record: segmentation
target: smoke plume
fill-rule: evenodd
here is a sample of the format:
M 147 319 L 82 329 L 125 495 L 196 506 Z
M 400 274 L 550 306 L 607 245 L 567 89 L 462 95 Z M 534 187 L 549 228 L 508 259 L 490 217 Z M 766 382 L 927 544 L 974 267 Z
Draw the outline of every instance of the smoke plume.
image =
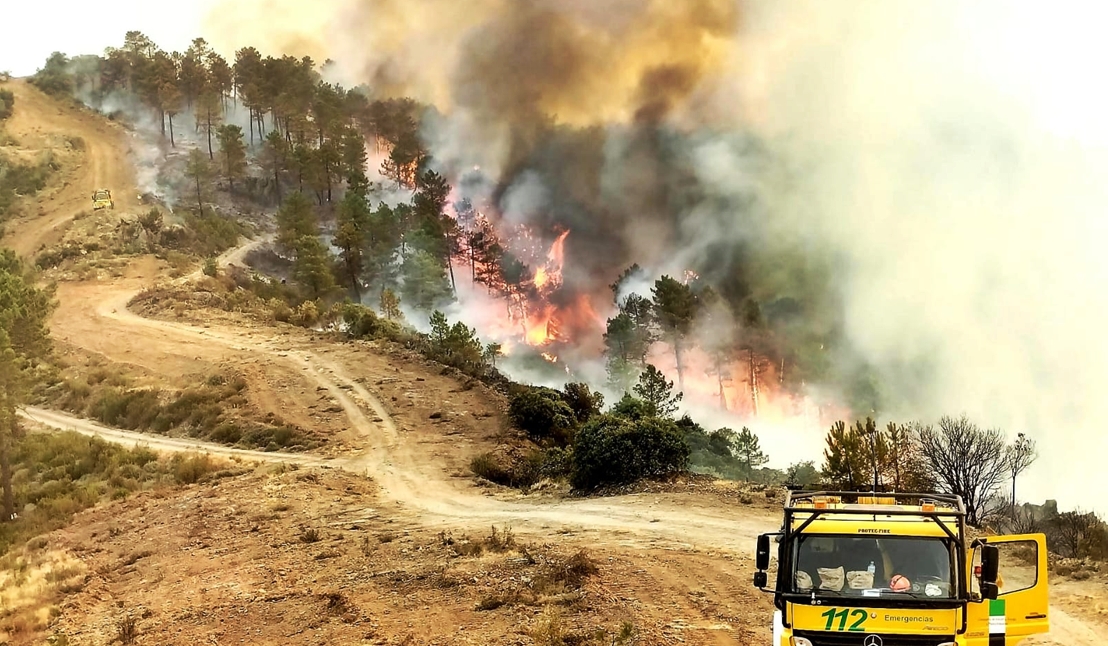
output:
M 1063 505 L 1099 506 L 1077 473 L 1097 473 L 1108 444 L 1108 335 L 1108 261 L 1103 260 L 1107 104 L 1092 66 L 1107 54 L 1090 4 L 1055 3 L 1047 10 L 997 2 L 880 2 L 673 0 L 537 0 L 336 0 L 308 5 L 270 0 L 264 22 L 229 2 L 212 19 L 214 45 L 259 44 L 262 50 L 334 59 L 333 78 L 385 95 L 407 94 L 440 108 L 424 134 L 441 169 L 455 178 L 477 165 L 481 173 L 463 190 L 495 204 L 506 219 L 547 231 L 570 228 L 564 281 L 598 295 L 625 266 L 637 261 L 654 274 L 692 269 L 734 296 L 787 298 L 803 304 L 801 315 L 809 331 L 837 332 L 845 342 L 828 361 L 872 367 L 878 377 L 882 419 L 922 419 L 965 412 L 982 424 L 1037 437 L 1042 458 L 1020 484 L 1021 498 L 1058 498 Z M 776 464 L 819 457 L 818 431 L 808 449 L 786 453 L 786 442 L 761 434 Z

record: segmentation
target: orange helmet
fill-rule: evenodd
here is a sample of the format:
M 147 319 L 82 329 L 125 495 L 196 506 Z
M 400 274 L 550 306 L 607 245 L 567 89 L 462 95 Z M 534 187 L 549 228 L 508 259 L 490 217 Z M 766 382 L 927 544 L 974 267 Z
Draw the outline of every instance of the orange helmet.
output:
M 902 575 L 894 575 L 890 582 L 890 588 L 894 591 L 901 592 L 910 590 L 911 585 L 910 581 Z

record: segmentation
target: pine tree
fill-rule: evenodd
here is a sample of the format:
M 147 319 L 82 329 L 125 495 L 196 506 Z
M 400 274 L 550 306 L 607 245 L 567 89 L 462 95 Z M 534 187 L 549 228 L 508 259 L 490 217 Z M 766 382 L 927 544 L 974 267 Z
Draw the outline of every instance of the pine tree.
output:
M 337 229 L 333 243 L 340 249 L 339 256 L 345 281 L 349 284 L 357 300 L 361 301 L 361 292 L 360 281 L 365 269 L 364 251 L 366 246 L 366 231 L 369 226 L 370 215 L 368 205 L 362 193 L 350 189 L 341 201 L 337 210 Z
M 247 159 L 244 138 L 242 130 L 239 126 L 229 124 L 220 127 L 217 133 L 223 164 L 223 171 L 229 182 L 230 190 L 234 192 L 234 182 L 236 178 L 240 178 L 245 175 Z
M 756 469 L 761 467 L 768 462 L 768 457 L 761 451 L 759 439 L 749 428 L 743 427 L 734 439 L 732 449 L 733 454 L 742 465 L 747 477 L 751 477 Z
M 300 285 L 306 289 L 313 299 L 318 299 L 327 295 L 335 287 L 334 278 L 331 269 L 332 260 L 329 252 L 317 235 L 306 235 L 300 237 L 296 244 L 296 257 L 293 268 L 294 272 L 294 277 Z
M 678 404 L 684 396 L 681 392 L 674 393 L 674 384 L 663 375 L 656 367 L 648 364 L 634 387 L 635 394 L 650 405 L 653 413 L 659 417 L 672 418 L 674 413 L 678 410 Z
M 186 166 L 186 176 L 194 181 L 198 206 L 201 215 L 203 215 L 203 188 L 211 178 L 212 170 L 208 160 L 199 149 L 191 149 Z
M 301 192 L 292 192 L 276 214 L 277 232 L 276 242 L 287 251 L 296 253 L 298 242 L 302 237 L 316 235 L 317 230 L 310 202 Z
M 662 276 L 655 284 L 652 290 L 655 318 L 667 337 L 674 351 L 677 366 L 679 390 L 684 390 L 682 352 L 685 339 L 691 330 L 693 321 L 697 313 L 697 299 L 690 287 L 668 276 Z

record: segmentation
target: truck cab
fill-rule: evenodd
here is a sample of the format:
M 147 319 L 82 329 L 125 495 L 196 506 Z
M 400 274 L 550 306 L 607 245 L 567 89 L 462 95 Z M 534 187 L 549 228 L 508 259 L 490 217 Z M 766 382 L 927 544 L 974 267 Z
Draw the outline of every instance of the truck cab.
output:
M 773 646 L 1013 646 L 1028 636 L 1049 631 L 1046 537 L 1041 534 L 986 537 L 970 540 L 967 536 L 963 501 L 957 496 L 937 494 L 826 492 L 788 492 L 784 507 L 784 522 L 779 532 L 758 537 L 754 586 L 774 594 Z M 776 584 L 768 591 L 772 546 L 776 540 Z
M 114 202 L 110 190 L 106 189 L 99 189 L 93 193 L 92 198 L 94 211 L 106 208 L 114 209 Z

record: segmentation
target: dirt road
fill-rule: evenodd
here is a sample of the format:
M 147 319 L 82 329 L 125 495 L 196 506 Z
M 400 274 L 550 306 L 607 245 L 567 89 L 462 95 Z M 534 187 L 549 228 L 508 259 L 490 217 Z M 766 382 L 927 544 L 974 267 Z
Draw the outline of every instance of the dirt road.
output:
M 138 204 L 133 165 L 129 158 L 127 141 L 130 137 L 121 127 L 87 112 L 51 99 L 21 79 L 5 84 L 15 95 L 16 110 L 6 125 L 7 131 L 28 145 L 44 139 L 56 142 L 68 138 L 79 137 L 83 142 L 83 162 L 77 168 L 67 169 L 62 188 L 39 203 L 38 214 L 9 223 L 8 230 L 19 233 L 3 240 L 5 245 L 11 247 L 22 256 L 28 256 L 42 247 L 60 239 L 66 227 L 76 214 L 92 209 L 91 193 L 100 188 L 112 190 L 116 210 L 134 208 Z
M 305 341 L 282 337 L 271 330 L 214 325 L 204 327 L 144 318 L 128 310 L 127 303 L 141 290 L 154 282 L 158 268 L 151 259 L 136 265 L 126 277 L 117 281 L 61 284 L 57 294 L 61 304 L 52 324 L 55 336 L 86 350 L 157 373 L 188 375 L 227 361 L 258 362 L 260 372 L 280 371 L 287 383 L 300 384 L 299 395 L 305 402 L 322 392 L 339 404 L 346 423 L 359 440 L 360 450 L 335 458 L 251 452 L 188 441 L 149 437 L 108 428 L 55 411 L 28 408 L 24 415 L 50 427 L 71 428 L 126 444 L 145 442 L 154 448 L 177 451 L 201 449 L 216 454 L 252 459 L 326 465 L 370 476 L 379 487 L 379 500 L 408 521 L 436 528 L 487 528 L 490 524 L 511 525 L 518 533 L 548 536 L 555 530 L 569 530 L 608 545 L 652 546 L 665 544 L 751 555 L 757 533 L 774 529 L 779 518 L 770 512 L 741 510 L 711 500 L 648 494 L 609 498 L 538 502 L 494 496 L 445 472 L 439 463 L 428 459 L 426 448 L 399 427 L 387 408 L 352 366 Z M 88 208 L 90 191 L 103 184 L 115 189 L 120 209 L 134 206 L 127 198 L 136 194 L 122 129 L 73 109 L 59 107 L 27 86 L 17 82 L 17 111 L 11 127 L 14 133 L 46 131 L 80 136 L 85 141 L 87 162 L 75 170 L 66 188 L 44 202 L 41 216 L 10 224 L 7 242 L 25 256 L 56 237 L 74 215 Z M 1057 612 L 1057 632 L 1069 644 L 1096 644 L 1095 631 L 1070 615 Z M 246 246 L 224 255 L 223 262 L 240 259 Z M 265 381 L 251 381 L 251 387 L 265 392 Z

